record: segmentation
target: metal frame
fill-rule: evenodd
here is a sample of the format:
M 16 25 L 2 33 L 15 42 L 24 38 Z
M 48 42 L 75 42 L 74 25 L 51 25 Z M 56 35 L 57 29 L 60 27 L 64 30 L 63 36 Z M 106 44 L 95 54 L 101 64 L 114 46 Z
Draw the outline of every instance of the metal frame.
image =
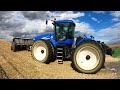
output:
M 26 48 L 28 51 L 28 47 L 30 51 L 30 46 L 32 46 L 34 42 L 33 39 L 21 38 L 13 38 L 13 42 L 12 43 L 14 42 L 15 43 L 15 47 L 18 49 L 19 47 L 19 50 L 24 50 Z

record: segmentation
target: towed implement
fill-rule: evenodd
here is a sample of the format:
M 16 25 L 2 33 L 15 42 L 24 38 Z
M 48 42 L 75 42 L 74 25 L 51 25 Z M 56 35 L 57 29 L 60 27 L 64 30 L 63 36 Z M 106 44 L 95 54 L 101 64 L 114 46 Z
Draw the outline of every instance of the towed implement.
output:
M 13 38 L 13 41 L 11 46 L 11 50 L 15 52 L 18 51 L 23 50 L 27 50 L 25 49 L 30 50 L 30 45 L 31 47 L 33 43 L 33 39 L 23 38 Z

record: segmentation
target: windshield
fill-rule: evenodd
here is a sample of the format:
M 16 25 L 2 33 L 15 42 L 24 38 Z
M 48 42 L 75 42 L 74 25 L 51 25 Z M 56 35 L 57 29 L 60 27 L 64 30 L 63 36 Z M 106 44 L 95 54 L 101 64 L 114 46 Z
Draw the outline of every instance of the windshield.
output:
M 69 23 L 57 23 L 56 26 L 56 36 L 58 40 L 63 40 L 61 41 L 66 40 L 69 26 Z
M 75 27 L 72 23 L 56 23 L 56 36 L 57 40 L 62 40 L 63 41 L 67 39 L 73 39 L 74 37 L 74 33 L 75 29 L 74 31 Z

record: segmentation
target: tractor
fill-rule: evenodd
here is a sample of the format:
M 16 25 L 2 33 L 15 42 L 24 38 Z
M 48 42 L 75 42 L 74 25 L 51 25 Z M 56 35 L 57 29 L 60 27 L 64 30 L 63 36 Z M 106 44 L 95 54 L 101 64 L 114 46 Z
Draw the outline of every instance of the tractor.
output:
M 52 33 L 40 34 L 42 35 L 36 36 L 33 40 L 34 42 L 31 48 L 31 54 L 33 59 L 41 62 L 44 63 L 48 64 L 53 61 L 57 60 L 59 64 L 63 64 L 66 59 L 70 59 L 71 63 L 72 61 L 72 66 L 74 70 L 78 71 L 80 73 L 90 74 L 94 74 L 101 70 L 104 65 L 105 61 L 105 55 L 107 52 L 107 48 L 105 51 L 103 47 L 104 46 L 105 46 L 104 44 L 98 41 L 94 40 L 94 38 L 93 36 L 89 37 L 85 37 L 79 36 L 80 37 L 75 37 L 75 27 L 76 25 L 74 21 L 70 20 L 53 20 L 53 26 L 54 32 Z M 109 48 L 110 52 L 109 51 L 110 55 L 112 52 Z

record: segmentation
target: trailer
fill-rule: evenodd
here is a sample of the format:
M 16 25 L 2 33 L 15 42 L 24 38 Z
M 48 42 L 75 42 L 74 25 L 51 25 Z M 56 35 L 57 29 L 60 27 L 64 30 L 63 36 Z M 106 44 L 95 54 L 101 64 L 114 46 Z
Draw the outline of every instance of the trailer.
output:
M 11 50 L 14 52 L 24 50 L 29 50 L 27 51 L 31 50 L 31 47 L 33 43 L 33 39 L 25 38 L 13 38 L 12 45 L 11 46 Z

